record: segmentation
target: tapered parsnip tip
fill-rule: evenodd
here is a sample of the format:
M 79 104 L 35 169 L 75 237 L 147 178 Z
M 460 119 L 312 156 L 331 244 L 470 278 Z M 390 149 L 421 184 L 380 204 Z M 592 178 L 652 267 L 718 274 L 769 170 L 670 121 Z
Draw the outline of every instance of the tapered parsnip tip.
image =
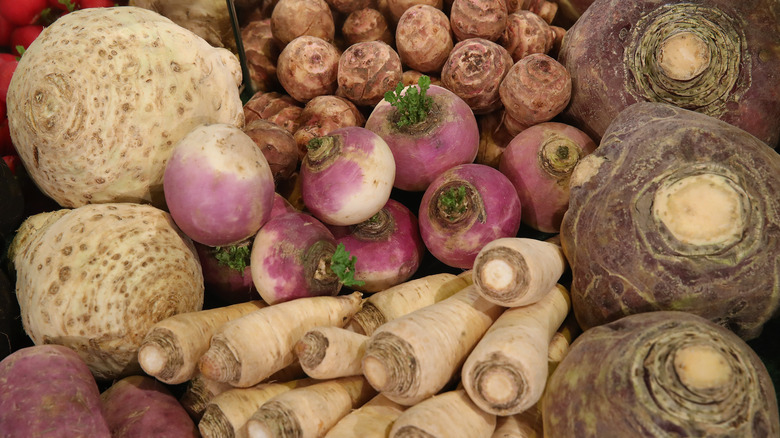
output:
M 151 376 L 158 376 L 168 365 L 167 357 L 163 348 L 159 345 L 155 343 L 143 343 L 139 349 L 138 354 L 138 361 L 144 371 Z
M 389 375 L 388 370 L 385 365 L 384 362 L 373 356 L 365 356 L 362 361 L 362 367 L 364 375 L 371 385 L 378 391 L 384 391 L 388 385 Z

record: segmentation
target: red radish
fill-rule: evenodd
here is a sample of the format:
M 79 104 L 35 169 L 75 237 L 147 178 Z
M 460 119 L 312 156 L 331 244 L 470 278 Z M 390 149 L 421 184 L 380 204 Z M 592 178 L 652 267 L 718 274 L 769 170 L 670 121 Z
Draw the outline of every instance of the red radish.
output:
M 29 25 L 35 23 L 38 19 L 43 11 L 47 6 L 47 0 L 0 0 L 0 14 L 14 27 Z
M 112 7 L 117 5 L 116 1 L 108 0 L 77 0 L 77 8 L 80 9 L 94 8 L 103 7 Z
M 50 8 L 61 11 L 72 12 L 76 7 L 76 0 L 48 0 L 48 4 Z
M 568 209 L 569 199 L 569 178 L 575 166 L 581 158 L 592 152 L 597 146 L 589 136 L 575 127 L 556 122 L 543 122 L 523 130 L 512 139 L 504 150 L 499 161 L 498 169 L 509 178 L 517 190 L 522 206 L 522 222 L 534 229 L 547 233 L 559 233 L 564 212 Z
M 18 61 L 18 56 L 14 54 L 10 53 L 2 52 L 4 53 L 0 53 L 0 63 L 4 63 L 10 61 Z
M 15 26 L 0 14 L 0 47 L 10 47 L 10 36 L 13 29 Z
M 4 102 L 6 101 L 6 97 L 11 79 L 18 65 L 18 61 L 16 59 L 0 63 L 0 99 Z
M 176 144 L 165 169 L 163 181 L 165 199 L 173 219 L 185 234 L 193 240 L 211 246 L 223 246 L 239 242 L 253 236 L 268 219 L 273 205 L 274 181 L 269 165 L 261 150 L 249 136 L 236 126 L 225 124 L 211 124 L 196 127 Z
M 11 155 L 17 155 L 17 152 L 13 144 L 12 137 L 11 139 L 9 126 L 7 118 L 3 118 L 2 122 L 0 122 L 0 156 Z
M 307 209 L 317 218 L 323 222 L 332 225 L 353 225 L 369 219 L 381 210 L 390 197 L 395 176 L 395 163 L 392 152 L 385 141 L 378 135 L 370 130 L 360 127 L 352 126 L 337 129 L 324 136 L 316 138 L 309 142 L 309 150 L 302 162 L 300 171 L 302 199 Z
M 45 29 L 43 25 L 32 24 L 29 25 L 17 27 L 11 32 L 10 42 L 13 53 L 18 54 L 20 57 L 30 45 L 40 34 Z
M 346 250 L 357 259 L 355 266 L 355 279 L 366 284 L 352 287 L 363 292 L 377 292 L 406 281 L 417 271 L 425 253 L 425 247 L 420 236 L 417 216 L 403 204 L 390 198 L 385 205 L 378 213 L 367 220 L 351 226 L 329 226 L 337 242 L 344 244 Z
M 444 171 L 454 166 L 473 162 L 479 149 L 479 132 L 476 119 L 471 109 L 465 101 L 452 92 L 442 87 L 430 85 L 430 78 L 422 75 L 418 81 L 418 85 L 404 87 L 400 83 L 395 90 L 385 94 L 385 98 L 377 104 L 367 119 L 365 127 L 375 132 L 386 141 L 394 156 L 396 168 L 395 188 L 408 191 L 424 191 L 435 177 Z
M 18 172 L 15 171 L 20 164 L 20 160 L 18 156 L 19 155 L 4 155 L 2 157 L 6 164 L 14 175 Z
M 428 250 L 440 261 L 448 266 L 465 269 L 472 268 L 475 258 L 484 245 L 498 238 L 516 236 L 521 222 L 521 204 L 515 188 L 507 177 L 495 168 L 481 164 L 463 164 L 445 171 L 434 180 L 422 196 L 418 217 L 421 236 Z

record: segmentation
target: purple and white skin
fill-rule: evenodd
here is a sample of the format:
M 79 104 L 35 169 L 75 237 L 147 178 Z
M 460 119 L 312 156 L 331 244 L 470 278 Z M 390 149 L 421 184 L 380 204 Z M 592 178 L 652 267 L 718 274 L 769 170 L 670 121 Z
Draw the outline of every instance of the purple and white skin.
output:
M 164 193 L 168 209 L 178 227 L 192 240 L 210 246 L 224 246 L 236 243 L 253 236 L 270 217 L 275 189 L 273 176 L 268 163 L 262 152 L 251 138 L 236 126 L 224 124 L 211 124 L 197 126 L 177 143 L 166 166 L 163 181 Z
M 366 121 L 365 128 L 375 132 L 386 141 L 394 156 L 396 167 L 395 187 L 401 190 L 418 192 L 426 189 L 433 179 L 447 169 L 460 164 L 473 163 L 479 149 L 479 130 L 475 116 L 468 104 L 460 97 L 443 87 L 430 85 L 425 94 L 433 99 L 433 106 L 425 120 L 418 123 L 401 127 L 397 126 L 398 117 L 396 108 L 384 99 L 376 105 Z
M 423 195 L 418 216 L 418 220 L 421 236 L 425 245 L 434 257 L 448 266 L 464 269 L 471 269 L 478 253 L 485 244 L 498 238 L 517 236 L 521 221 L 521 203 L 514 187 L 507 177 L 495 168 L 482 164 L 469 163 L 454 167 L 444 172 L 432 182 Z
M 353 289 L 369 293 L 377 292 L 406 281 L 418 270 L 426 250 L 420 234 L 416 215 L 403 204 L 393 199 L 389 199 L 383 208 L 370 219 L 351 226 L 328 226 L 338 243 L 343 243 L 345 248 L 351 255 L 356 257 L 355 272 L 354 279 L 365 283 L 360 286 L 352 286 Z
M 396 165 L 391 151 L 387 144 L 380 136 L 369 130 L 358 126 L 348 126 L 331 131 L 328 135 L 315 138 L 308 143 L 308 151 L 302 162 L 300 171 L 302 200 L 307 210 L 322 222 L 331 225 L 353 225 L 369 219 L 381 209 L 390 197 L 395 177 Z
M 336 248 L 336 241 L 330 230 L 321 222 L 311 215 L 300 212 L 292 212 L 275 217 L 267 222 L 255 236 L 250 257 L 250 264 L 253 282 L 261 297 L 268 305 L 305 297 L 337 295 L 343 285 L 330 267 L 331 260 Z

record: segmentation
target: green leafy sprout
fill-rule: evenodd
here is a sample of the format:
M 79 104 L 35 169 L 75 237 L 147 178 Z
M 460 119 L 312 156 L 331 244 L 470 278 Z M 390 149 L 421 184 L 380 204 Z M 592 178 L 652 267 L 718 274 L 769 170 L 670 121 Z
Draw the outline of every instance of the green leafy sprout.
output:
M 419 89 L 414 87 L 408 87 L 405 94 L 401 94 L 405 87 L 400 81 L 394 90 L 387 91 L 384 95 L 384 99 L 397 109 L 399 116 L 398 127 L 417 124 L 425 120 L 432 106 L 432 98 L 426 94 L 431 82 L 430 78 L 423 74 L 418 80 L 418 85 Z
M 365 284 L 362 280 L 355 280 L 354 276 L 355 272 L 356 257 L 351 255 L 346 249 L 344 243 L 339 243 L 331 259 L 331 268 L 341 281 L 343 285 L 350 287 L 355 286 L 361 286 Z
M 215 257 L 219 265 L 226 266 L 239 272 L 243 273 L 246 267 L 249 266 L 250 251 L 250 247 L 245 245 L 238 246 L 236 245 L 226 247 L 216 247 L 215 252 Z
M 453 187 L 447 190 L 440 196 L 439 201 L 446 212 L 450 214 L 464 212 L 466 208 L 466 187 L 462 185 L 457 187 Z

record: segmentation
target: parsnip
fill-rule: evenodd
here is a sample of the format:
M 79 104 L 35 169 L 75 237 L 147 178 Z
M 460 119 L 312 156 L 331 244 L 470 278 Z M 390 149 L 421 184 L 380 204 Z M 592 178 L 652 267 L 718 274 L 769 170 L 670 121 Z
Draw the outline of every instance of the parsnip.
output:
M 329 379 L 357 375 L 361 375 L 361 362 L 369 337 L 340 327 L 330 326 L 312 328 L 305 333 L 295 345 L 294 351 L 305 373 L 310 377 L 318 379 Z
M 406 408 L 405 406 L 395 403 L 380 393 L 359 408 L 346 415 L 327 432 L 324 438 L 386 438 L 388 435 L 393 423 L 401 414 Z
M 471 401 L 464 389 L 457 389 L 433 396 L 405 410 L 395 421 L 389 434 L 389 438 L 414 438 L 418 437 L 435 438 L 490 438 L 496 427 L 496 416 L 481 410 Z
M 536 406 L 521 413 L 509 416 L 497 416 L 496 428 L 491 438 L 543 438 L 541 414 Z
M 233 388 L 229 383 L 215 381 L 204 376 L 199 372 L 188 382 L 184 391 L 179 400 L 180 403 L 188 413 L 194 420 L 199 421 L 206 407 L 214 397 L 221 393 Z

